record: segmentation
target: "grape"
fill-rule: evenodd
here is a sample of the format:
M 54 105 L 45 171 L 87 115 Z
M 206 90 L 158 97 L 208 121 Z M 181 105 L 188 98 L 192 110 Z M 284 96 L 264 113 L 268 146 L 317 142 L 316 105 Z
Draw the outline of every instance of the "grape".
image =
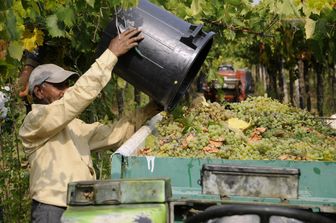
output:
M 140 154 L 156 156 L 176 157 L 213 158 L 248 160 L 307 160 L 336 161 L 336 132 L 321 121 L 308 112 L 279 102 L 273 99 L 265 97 L 250 97 L 245 102 L 230 104 L 230 110 L 225 108 L 228 104 L 210 103 L 200 103 L 196 105 L 188 107 L 184 106 L 169 114 L 164 115 L 163 119 L 157 126 L 157 135 L 151 135 L 146 140 L 146 146 Z M 235 117 L 250 123 L 250 127 L 244 130 L 235 129 L 227 125 L 227 119 Z

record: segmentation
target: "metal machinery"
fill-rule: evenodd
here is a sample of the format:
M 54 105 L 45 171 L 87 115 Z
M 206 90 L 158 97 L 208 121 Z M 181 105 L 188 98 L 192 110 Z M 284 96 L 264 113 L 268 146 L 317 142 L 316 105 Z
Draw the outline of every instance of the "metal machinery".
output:
M 219 67 L 217 74 L 218 78 L 207 83 L 205 81 L 203 84 L 203 89 L 204 95 L 206 99 L 212 102 L 217 101 L 238 102 L 242 101 L 246 99 L 248 95 L 252 94 L 254 91 L 254 82 L 252 76 L 251 71 L 247 69 L 239 69 L 235 70 L 231 64 L 224 64 Z
M 267 222 L 278 223 L 300 223 L 304 222 L 325 223 L 335 222 L 336 216 L 336 163 L 332 162 L 261 160 L 239 160 L 151 157 L 136 156 L 137 150 L 143 146 L 146 136 L 155 130 L 155 123 L 161 118 L 158 114 L 145 126 L 141 128 L 112 155 L 112 179 L 105 181 L 75 182 L 69 185 L 68 194 L 68 208 L 63 217 L 63 222 L 211 222 L 218 222 L 229 223 L 236 222 L 263 223 Z

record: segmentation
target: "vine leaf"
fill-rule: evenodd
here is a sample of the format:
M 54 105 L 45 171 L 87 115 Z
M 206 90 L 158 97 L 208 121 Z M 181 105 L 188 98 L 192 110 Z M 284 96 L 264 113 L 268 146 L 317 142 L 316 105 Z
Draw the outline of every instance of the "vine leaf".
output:
M 8 49 L 9 55 L 13 58 L 19 60 L 21 60 L 21 56 L 22 58 L 24 48 L 20 41 L 13 41 L 11 42 L 10 43 Z
M 16 13 L 21 17 L 23 18 L 27 17 L 27 12 L 24 8 L 22 4 L 22 1 L 15 1 L 13 4 L 13 8 Z
M 31 51 L 37 47 L 43 45 L 44 33 L 40 30 L 35 28 L 33 32 L 25 32 L 23 36 L 24 37 L 26 37 L 22 39 L 24 49 Z
M 57 25 L 58 20 L 57 16 L 55 14 L 48 16 L 46 19 L 46 23 L 49 33 L 52 37 L 63 37 L 64 35 L 64 31 L 63 31 L 59 28 L 58 23 Z
M 298 17 L 300 16 L 298 12 L 298 8 L 293 4 L 291 0 L 285 0 L 282 2 L 278 1 L 276 4 L 276 10 L 278 10 L 278 14 L 279 13 L 287 17 L 289 17 L 293 16 Z
M 95 0 L 86 0 L 86 3 L 89 5 L 93 8 L 95 3 Z
M 66 26 L 68 27 L 72 27 L 73 26 L 74 18 L 75 20 L 74 15 L 73 9 L 70 8 L 60 7 L 57 12 L 57 16 L 59 20 L 63 21 Z
M 243 130 L 249 127 L 250 125 L 250 124 L 244 121 L 237 118 L 231 118 L 227 120 L 229 127 L 236 129 L 241 129 Z
M 192 16 L 196 16 L 198 14 L 202 11 L 202 7 L 201 5 L 203 1 L 201 0 L 193 0 L 191 4 L 191 12 Z
M 315 30 L 316 21 L 313 20 L 309 18 L 306 18 L 305 29 L 306 39 L 308 39 L 312 38 Z
M 308 17 L 313 14 L 320 15 L 320 14 L 323 10 L 324 9 L 332 9 L 333 7 L 332 2 L 333 4 L 333 0 L 305 0 L 302 4 L 302 9 L 307 18 Z
M 124 79 L 120 78 L 117 79 L 117 84 L 120 89 L 124 89 L 126 87 L 127 83 Z
M 6 19 L 6 23 L 7 33 L 8 33 L 11 39 L 17 40 L 19 38 L 19 34 L 16 28 L 16 17 L 14 12 L 12 11 L 14 10 L 10 10 L 7 12 Z

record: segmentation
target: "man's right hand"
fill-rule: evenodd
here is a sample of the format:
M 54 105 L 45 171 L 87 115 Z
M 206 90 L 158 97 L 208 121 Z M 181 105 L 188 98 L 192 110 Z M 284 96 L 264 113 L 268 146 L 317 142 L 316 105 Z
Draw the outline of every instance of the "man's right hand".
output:
M 132 48 L 138 45 L 138 42 L 142 40 L 144 37 L 139 33 L 142 31 L 136 28 L 130 28 L 114 38 L 111 41 L 108 48 L 118 57 L 124 54 L 130 50 Z

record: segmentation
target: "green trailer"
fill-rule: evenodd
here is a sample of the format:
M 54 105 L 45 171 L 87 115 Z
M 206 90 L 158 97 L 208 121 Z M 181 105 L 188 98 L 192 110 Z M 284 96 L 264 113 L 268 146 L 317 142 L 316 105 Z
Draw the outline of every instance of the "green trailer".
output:
M 336 222 L 336 162 L 261 160 L 239 160 L 207 159 L 137 156 L 137 150 L 143 146 L 146 137 L 155 130 L 155 123 L 160 120 L 160 116 L 154 116 L 148 124 L 140 129 L 112 155 L 111 160 L 112 164 L 111 179 L 106 181 L 76 182 L 70 184 L 68 192 L 68 208 L 62 218 L 63 222 L 186 222 L 254 222 L 292 223 L 309 222 Z

